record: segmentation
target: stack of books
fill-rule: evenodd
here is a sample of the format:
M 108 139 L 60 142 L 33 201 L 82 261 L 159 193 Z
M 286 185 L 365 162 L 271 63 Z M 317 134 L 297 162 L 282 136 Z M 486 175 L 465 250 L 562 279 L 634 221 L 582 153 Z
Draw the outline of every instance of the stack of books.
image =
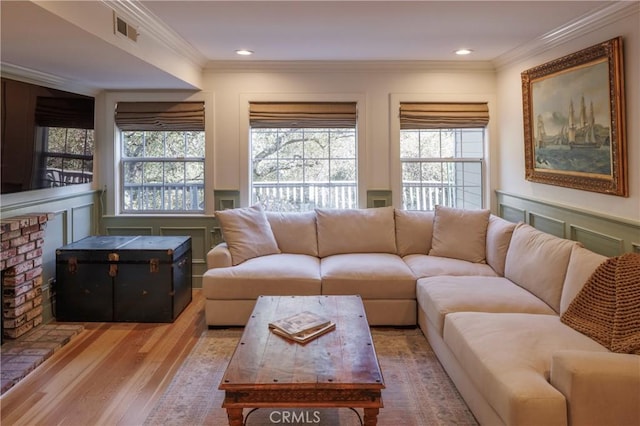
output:
M 269 323 L 269 327 L 273 333 L 300 343 L 305 343 L 336 328 L 335 323 L 328 319 L 312 312 L 307 311 L 303 311 Z

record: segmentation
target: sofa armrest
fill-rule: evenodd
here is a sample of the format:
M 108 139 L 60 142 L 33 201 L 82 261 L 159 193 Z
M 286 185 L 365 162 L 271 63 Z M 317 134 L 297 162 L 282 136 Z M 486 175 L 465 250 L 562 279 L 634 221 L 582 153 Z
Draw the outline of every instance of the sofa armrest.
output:
M 566 397 L 569 416 L 569 424 L 614 425 L 640 425 L 640 356 L 636 355 L 605 352 L 567 350 L 554 353 L 552 357 L 550 378 L 551 384 Z
M 213 247 L 207 254 L 207 265 L 208 269 L 211 269 L 224 267 L 228 267 L 232 266 L 232 261 L 231 254 L 225 242 L 223 242 Z

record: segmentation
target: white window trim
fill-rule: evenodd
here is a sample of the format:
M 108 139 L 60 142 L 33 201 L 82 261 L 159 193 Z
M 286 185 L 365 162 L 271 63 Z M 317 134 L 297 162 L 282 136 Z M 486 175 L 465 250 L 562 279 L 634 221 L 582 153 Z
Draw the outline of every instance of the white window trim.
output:
M 205 91 L 197 93 L 187 92 L 158 92 L 154 93 L 144 92 L 107 92 L 101 105 L 105 105 L 105 109 L 101 111 L 96 101 L 96 129 L 107 143 L 96 143 L 94 158 L 100 158 L 98 174 L 100 184 L 97 189 L 105 190 L 103 211 L 105 215 L 132 216 L 151 216 L 156 213 L 145 214 L 137 213 L 122 213 L 120 208 L 122 195 L 121 186 L 120 160 L 121 150 L 120 132 L 115 123 L 114 116 L 115 107 L 118 102 L 143 102 L 147 101 L 160 102 L 180 102 L 199 101 L 205 103 L 205 207 L 204 212 L 183 213 L 183 215 L 193 216 L 204 215 L 213 215 L 215 210 L 215 204 L 213 195 L 215 186 L 214 178 L 215 152 L 214 126 L 215 110 L 214 93 Z M 164 216 L 171 215 L 171 213 L 162 212 L 157 214 Z M 104 123 L 104 128 L 99 124 Z M 98 141 L 98 133 L 95 140 Z
M 239 143 L 240 165 L 239 169 L 240 177 L 240 206 L 248 206 L 251 202 L 251 187 L 250 168 L 251 158 L 249 149 L 250 143 L 249 104 L 253 102 L 357 102 L 357 121 L 356 128 L 358 180 L 358 205 L 363 209 L 366 205 L 366 190 L 367 186 L 365 181 L 366 171 L 366 147 L 367 143 L 366 132 L 366 96 L 362 94 L 313 94 L 241 94 L 239 105 Z
M 392 204 L 397 208 L 402 208 L 402 168 L 400 158 L 400 125 L 399 112 L 400 104 L 406 102 L 488 102 L 490 118 L 485 133 L 483 175 L 483 198 L 484 208 L 491 208 L 495 199 L 495 192 L 491 183 L 498 180 L 492 176 L 491 158 L 497 158 L 497 153 L 490 148 L 498 146 L 497 131 L 493 131 L 495 126 L 497 112 L 494 108 L 495 103 L 495 96 L 486 94 L 440 94 L 436 93 L 410 94 L 393 93 L 390 95 L 389 122 L 390 174 L 392 186 Z M 490 134 L 495 141 L 489 143 Z

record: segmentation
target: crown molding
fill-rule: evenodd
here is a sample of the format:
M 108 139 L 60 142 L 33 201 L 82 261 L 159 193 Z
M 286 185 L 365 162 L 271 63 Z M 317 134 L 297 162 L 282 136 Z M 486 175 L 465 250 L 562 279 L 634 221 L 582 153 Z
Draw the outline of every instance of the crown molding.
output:
M 528 57 L 534 56 L 569 41 L 589 33 L 640 11 L 640 2 L 636 1 L 616 1 L 608 3 L 594 12 L 588 14 L 569 22 L 562 26 L 514 49 L 498 57 L 492 61 L 496 70 L 500 69 Z
M 145 35 L 149 36 L 156 41 L 199 67 L 202 68 L 207 61 L 206 57 L 190 44 L 163 21 L 144 6 L 138 0 L 101 0 L 105 5 L 111 9 L 118 15 L 125 19 L 129 19 L 138 26 L 138 31 Z
M 27 83 L 49 87 L 55 89 L 72 92 L 89 96 L 95 96 L 100 92 L 93 87 L 86 86 L 77 84 L 77 81 L 65 78 L 55 75 L 31 69 L 26 67 L 4 62 L 0 62 L 0 74 L 2 77 Z
M 230 61 L 208 61 L 204 69 L 204 73 L 243 72 L 263 72 L 267 71 L 288 72 L 353 72 L 360 73 L 365 72 L 369 73 L 400 72 L 440 72 L 444 71 L 451 72 L 496 72 L 493 64 L 487 61 L 398 61 L 394 60 L 384 61 L 262 61 L 232 60 Z

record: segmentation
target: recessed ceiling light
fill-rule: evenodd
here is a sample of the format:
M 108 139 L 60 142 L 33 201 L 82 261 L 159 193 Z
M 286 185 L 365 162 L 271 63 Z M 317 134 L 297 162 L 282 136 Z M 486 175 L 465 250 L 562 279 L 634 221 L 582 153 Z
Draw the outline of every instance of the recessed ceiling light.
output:
M 240 49 L 235 51 L 237 55 L 247 56 L 252 55 L 254 52 L 250 50 L 244 49 Z
M 470 49 L 462 48 L 464 49 L 459 49 L 454 52 L 458 55 L 468 55 L 472 53 L 474 51 Z

